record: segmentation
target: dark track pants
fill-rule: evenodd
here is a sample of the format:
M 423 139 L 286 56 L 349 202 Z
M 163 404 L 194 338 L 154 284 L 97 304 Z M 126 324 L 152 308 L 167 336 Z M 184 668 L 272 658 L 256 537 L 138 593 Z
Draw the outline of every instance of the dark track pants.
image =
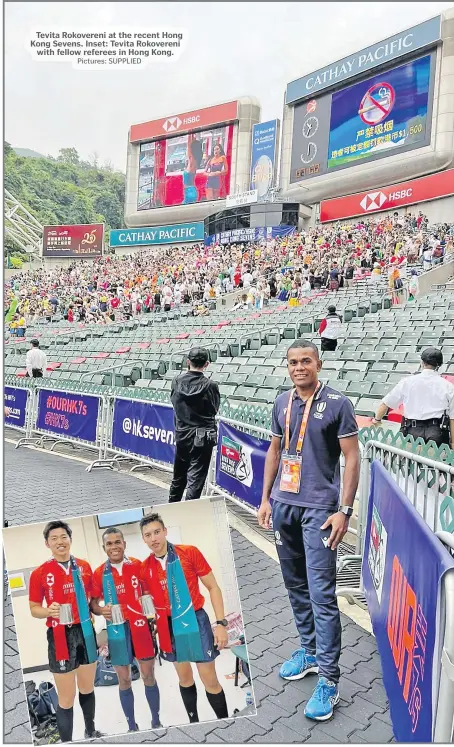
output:
M 173 477 L 170 488 L 169 495 L 169 502 L 177 502 L 182 500 L 183 494 L 187 486 L 186 500 L 192 500 L 200 498 L 207 476 L 210 464 L 213 444 L 205 444 L 201 447 L 194 447 L 193 442 L 183 441 L 176 444 L 176 452 L 175 456 Z
M 321 337 L 321 351 L 335 351 L 337 347 L 338 341 L 333 339 L 325 338 Z
M 283 578 L 287 589 L 302 647 L 309 653 L 316 656 L 319 674 L 337 683 L 340 675 L 339 660 L 341 649 L 341 621 L 335 592 L 336 586 L 336 568 L 337 552 L 325 547 L 321 538 L 329 537 L 330 529 L 323 531 L 319 530 L 333 510 L 298 507 L 285 504 L 274 501 L 272 509 L 273 530 Z

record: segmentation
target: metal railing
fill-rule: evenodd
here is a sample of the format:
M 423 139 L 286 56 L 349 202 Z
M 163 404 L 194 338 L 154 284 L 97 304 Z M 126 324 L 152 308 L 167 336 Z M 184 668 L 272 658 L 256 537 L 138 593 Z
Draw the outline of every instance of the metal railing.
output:
M 435 714 L 434 743 L 450 743 L 454 741 L 454 573 L 451 571 L 446 573 L 442 580 L 440 619 L 443 628 L 440 632 L 441 642 L 441 657 L 438 690 L 434 699 L 434 710 Z M 452 554 L 454 554 L 454 536 L 446 532 L 438 532 L 437 536 Z
M 105 367 L 100 368 L 95 371 L 84 372 L 81 376 L 80 381 L 84 381 L 84 377 L 97 375 L 101 373 L 105 373 L 114 372 L 115 370 L 131 366 L 131 371 L 134 366 L 139 366 L 141 370 L 141 378 L 144 378 L 144 374 L 145 366 L 144 361 L 136 359 L 137 360 L 128 360 L 127 364 L 125 362 Z

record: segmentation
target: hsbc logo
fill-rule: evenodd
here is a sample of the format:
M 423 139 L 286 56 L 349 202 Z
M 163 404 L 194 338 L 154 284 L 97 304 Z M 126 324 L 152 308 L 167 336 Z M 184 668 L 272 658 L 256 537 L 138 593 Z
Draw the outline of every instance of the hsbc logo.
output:
M 454 168 L 446 171 L 418 179 L 378 188 L 368 193 L 364 192 L 326 200 L 320 202 L 320 221 L 324 223 L 370 213 L 389 210 L 395 207 L 399 208 L 405 205 L 411 205 L 454 194 Z
M 55 619 L 53 619 L 52 622 L 52 627 L 54 628 L 58 626 L 59 624 L 59 622 Z
M 193 115 L 195 116 L 185 117 L 182 121 L 178 116 L 169 118 L 163 123 L 162 127 L 167 133 L 171 133 L 179 130 L 182 125 L 188 126 L 193 126 L 200 122 L 201 116 L 199 115 Z
M 49 573 L 46 578 L 46 582 L 49 587 L 52 587 L 54 583 L 54 578 L 53 574 Z
M 164 122 L 162 127 L 168 133 L 176 131 L 181 127 L 182 123 L 182 121 L 178 118 L 180 117 L 171 117 Z
M 137 577 L 133 576 L 131 578 L 131 583 L 134 589 L 136 589 L 138 586 L 138 581 Z
M 379 210 L 387 200 L 387 196 L 381 191 L 371 193 L 367 194 L 360 202 L 361 207 L 367 212 L 375 210 Z
M 142 627 L 146 625 L 145 620 L 141 619 L 139 619 L 135 621 L 134 624 L 136 627 Z

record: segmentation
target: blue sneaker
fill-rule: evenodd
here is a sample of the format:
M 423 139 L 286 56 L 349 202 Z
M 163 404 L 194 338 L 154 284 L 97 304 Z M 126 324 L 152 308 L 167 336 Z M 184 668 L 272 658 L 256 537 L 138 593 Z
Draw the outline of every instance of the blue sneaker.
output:
M 283 663 L 279 673 L 281 677 L 287 680 L 296 680 L 304 678 L 307 674 L 314 673 L 318 674 L 318 668 L 315 656 L 307 654 L 304 648 L 294 652 L 289 660 Z
M 338 687 L 334 682 L 330 681 L 324 677 L 320 677 L 317 685 L 312 696 L 308 702 L 304 710 L 304 715 L 309 718 L 318 721 L 325 721 L 331 718 L 333 714 L 334 706 L 338 704 L 340 697 Z

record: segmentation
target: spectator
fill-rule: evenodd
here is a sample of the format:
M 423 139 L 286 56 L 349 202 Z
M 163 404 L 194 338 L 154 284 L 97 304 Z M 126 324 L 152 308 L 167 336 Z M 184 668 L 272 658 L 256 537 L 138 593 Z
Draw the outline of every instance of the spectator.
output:
M 340 336 L 342 328 L 342 321 L 340 316 L 336 312 L 336 307 L 331 304 L 328 308 L 328 314 L 320 323 L 319 331 L 321 338 L 321 348 L 322 352 L 327 351 L 335 351 L 338 343 L 338 337 Z

